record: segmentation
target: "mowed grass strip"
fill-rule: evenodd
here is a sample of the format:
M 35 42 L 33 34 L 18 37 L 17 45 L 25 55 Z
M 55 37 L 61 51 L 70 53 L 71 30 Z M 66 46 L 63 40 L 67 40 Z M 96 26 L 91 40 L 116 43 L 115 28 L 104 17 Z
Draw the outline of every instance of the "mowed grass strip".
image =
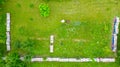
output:
M 62 62 L 39 62 L 41 63 L 36 62 L 34 63 L 33 64 L 32 62 L 31 67 L 39 67 L 37 66 L 45 67 L 84 67 L 82 66 L 87 67 L 120 67 L 115 63 L 78 63 L 70 62 L 72 63 L 66 62 L 68 63 Z

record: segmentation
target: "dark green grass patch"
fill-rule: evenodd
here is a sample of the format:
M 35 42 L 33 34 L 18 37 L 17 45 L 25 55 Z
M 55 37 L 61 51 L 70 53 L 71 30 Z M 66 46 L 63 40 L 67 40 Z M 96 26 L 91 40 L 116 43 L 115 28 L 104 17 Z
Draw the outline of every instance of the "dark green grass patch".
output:
M 6 51 L 6 42 L 5 44 L 6 40 L 6 27 L 5 22 L 6 24 L 6 18 L 5 14 L 0 14 L 0 55 L 3 56 L 4 56 L 4 55 Z

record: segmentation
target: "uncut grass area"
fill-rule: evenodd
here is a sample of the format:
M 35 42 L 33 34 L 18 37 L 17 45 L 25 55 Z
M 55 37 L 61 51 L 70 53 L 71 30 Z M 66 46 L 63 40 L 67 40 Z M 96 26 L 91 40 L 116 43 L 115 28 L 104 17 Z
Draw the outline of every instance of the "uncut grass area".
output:
M 15 51 L 15 50 L 21 53 L 21 54 L 25 54 L 27 51 L 25 50 L 21 50 L 17 49 L 14 47 L 13 46 L 18 39 L 21 43 L 28 39 L 28 38 L 36 42 L 34 45 L 33 50 L 31 50 L 35 56 L 46 57 L 77 57 L 75 58 L 84 57 L 114 57 L 114 53 L 111 50 L 111 42 L 113 18 L 117 15 L 118 11 L 116 11 L 118 5 L 113 1 L 105 0 L 97 1 L 99 0 L 94 1 L 82 0 L 69 0 L 60 2 L 56 1 L 51 1 L 47 3 L 49 5 L 50 9 L 50 16 L 48 17 L 41 17 L 40 15 L 39 6 L 41 3 L 45 3 L 41 0 L 16 0 L 11 0 L 7 1 L 7 3 L 9 5 L 4 6 L 5 8 L 5 12 L 10 12 L 11 14 L 11 46 L 13 51 Z M 51 54 L 49 50 L 49 44 L 50 46 L 49 39 L 50 35 L 54 35 L 55 36 L 54 49 L 54 53 Z M 62 24 L 60 21 L 63 19 L 70 21 L 68 24 Z M 30 5 L 32 4 L 33 6 Z

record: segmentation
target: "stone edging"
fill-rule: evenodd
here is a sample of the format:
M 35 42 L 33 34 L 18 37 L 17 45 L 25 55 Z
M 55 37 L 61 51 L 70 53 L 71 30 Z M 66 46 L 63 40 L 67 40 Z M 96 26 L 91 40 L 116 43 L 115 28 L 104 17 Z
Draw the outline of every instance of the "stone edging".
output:
M 7 51 L 10 51 L 10 13 L 6 13 L 6 18 L 7 16 L 6 21 L 6 41 Z
M 116 52 L 117 48 L 117 35 L 119 32 L 118 26 L 119 28 L 119 21 L 120 23 L 119 19 L 120 21 L 119 17 L 115 17 L 114 22 L 113 28 L 112 39 L 112 51 L 115 52 Z
M 72 58 L 51 58 L 49 57 L 45 59 L 43 58 L 33 58 L 32 57 L 31 62 L 42 62 L 46 61 L 51 62 L 115 62 L 115 58 L 92 58 L 94 59 L 88 58 L 78 58 L 80 59 Z M 21 60 L 24 60 L 24 57 L 21 57 Z

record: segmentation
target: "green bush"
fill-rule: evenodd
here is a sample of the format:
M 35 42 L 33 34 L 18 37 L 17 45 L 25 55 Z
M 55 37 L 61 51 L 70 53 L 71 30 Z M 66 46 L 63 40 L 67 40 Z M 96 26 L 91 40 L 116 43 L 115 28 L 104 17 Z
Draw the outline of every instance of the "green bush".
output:
M 26 56 L 25 54 L 24 61 L 27 62 L 31 62 L 32 56 L 32 54 L 27 54 Z
M 0 0 L 0 5 L 5 3 L 5 0 Z
M 3 43 L 0 43 L 0 53 L 3 57 L 5 55 L 6 47 L 7 46 Z
M 1 53 L 0 55 L 0 67 L 4 67 L 5 65 L 4 60 L 1 58 L 3 57 Z
M 14 51 L 20 52 L 19 51 L 19 50 L 24 52 L 24 54 L 32 54 L 36 43 L 35 42 L 35 41 L 28 38 L 27 40 L 26 38 L 26 40 L 22 42 L 19 40 L 15 40 L 13 45 Z M 32 50 L 32 51 L 31 52 L 31 50 Z
M 32 53 L 34 52 L 30 50 L 34 50 L 35 42 L 34 40 L 28 39 L 26 40 L 25 41 L 21 43 L 20 49 L 26 52 L 27 53 L 33 54 Z
M 26 64 L 22 61 L 20 59 L 20 55 L 18 53 L 14 52 L 13 53 L 9 53 L 6 58 L 5 63 L 5 67 L 26 67 Z
M 50 13 L 50 9 L 47 4 L 41 4 L 39 5 L 40 15 L 44 17 L 48 17 Z

